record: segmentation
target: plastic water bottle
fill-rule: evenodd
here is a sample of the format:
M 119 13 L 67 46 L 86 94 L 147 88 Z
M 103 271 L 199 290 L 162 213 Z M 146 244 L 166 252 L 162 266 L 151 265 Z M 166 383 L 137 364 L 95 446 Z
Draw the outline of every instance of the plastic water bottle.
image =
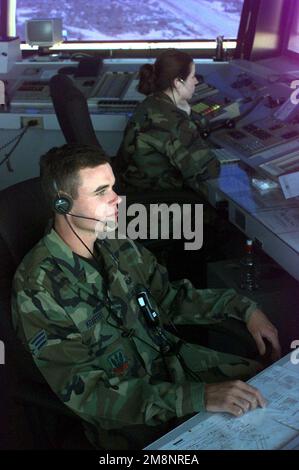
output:
M 245 251 L 245 255 L 240 261 L 241 275 L 240 288 L 249 291 L 253 291 L 259 288 L 259 267 L 257 259 L 253 251 L 253 241 L 248 239 L 246 242 Z

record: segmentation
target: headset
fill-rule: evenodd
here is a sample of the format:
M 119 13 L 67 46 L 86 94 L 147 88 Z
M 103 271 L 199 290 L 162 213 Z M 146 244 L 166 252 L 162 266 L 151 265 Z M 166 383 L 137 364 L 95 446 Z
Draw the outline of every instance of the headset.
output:
M 192 91 L 190 89 L 190 85 L 188 84 L 186 84 L 185 80 L 180 77 L 178 77 L 178 81 L 183 84 L 183 85 L 188 92 Z
M 73 206 L 73 201 L 71 197 L 67 195 L 61 195 L 59 189 L 58 189 L 56 181 L 54 179 L 53 184 L 54 188 L 56 192 L 56 194 L 53 203 L 54 210 L 59 214 L 65 215 L 70 213 L 71 210 Z
M 170 86 L 173 100 L 174 103 L 177 107 L 177 105 L 174 94 L 173 90 L 173 86 L 172 85 Z M 177 77 L 177 80 L 183 84 L 185 86 L 186 86 L 184 81 L 181 77 Z
M 63 215 L 69 227 L 73 233 L 82 244 L 87 250 L 90 254 L 93 259 L 98 263 L 97 259 L 93 253 L 82 239 L 75 230 L 68 220 L 67 215 L 71 215 L 73 217 L 80 218 L 88 220 L 91 220 L 102 223 L 104 227 L 107 227 L 109 221 L 105 221 L 98 219 L 81 215 L 76 215 L 71 212 L 73 205 L 73 199 L 68 194 L 61 195 L 56 181 L 54 178 L 53 182 L 53 186 L 56 193 L 53 202 L 53 207 L 55 212 L 60 215 Z
M 53 207 L 56 213 L 66 216 L 66 215 L 70 215 L 73 217 L 81 218 L 84 219 L 97 221 L 102 223 L 106 225 L 107 221 L 103 221 L 99 219 L 94 218 L 81 215 L 78 215 L 71 213 L 71 211 L 73 207 L 73 202 L 72 197 L 66 194 L 61 195 L 60 191 L 58 188 L 56 180 L 53 180 L 53 186 L 55 190 L 56 194 L 53 203 Z

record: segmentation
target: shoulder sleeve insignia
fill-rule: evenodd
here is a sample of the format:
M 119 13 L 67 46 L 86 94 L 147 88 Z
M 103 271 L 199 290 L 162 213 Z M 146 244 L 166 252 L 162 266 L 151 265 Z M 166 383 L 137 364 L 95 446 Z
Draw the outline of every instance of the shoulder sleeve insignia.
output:
M 47 342 L 48 336 L 47 338 L 47 334 L 45 330 L 41 330 L 30 340 L 29 345 L 30 350 L 33 356 L 37 356 L 39 353 L 39 352 Z
M 121 349 L 119 349 L 109 356 L 108 357 L 108 361 L 113 373 L 116 375 L 121 375 L 125 374 L 125 373 L 129 367 L 129 363 L 126 357 Z

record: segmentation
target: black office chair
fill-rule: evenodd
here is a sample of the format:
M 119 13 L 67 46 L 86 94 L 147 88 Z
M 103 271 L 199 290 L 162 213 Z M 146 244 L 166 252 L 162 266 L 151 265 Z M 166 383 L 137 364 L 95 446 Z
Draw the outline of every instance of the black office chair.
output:
M 39 178 L 33 178 L 0 191 L 0 257 L 1 261 L 0 280 L 0 339 L 5 343 L 5 378 L 10 389 L 7 393 L 2 384 L 0 394 L 6 393 L 6 400 L 7 406 L 3 410 L 7 424 L 5 446 L 10 449 L 31 448 L 39 449 L 48 448 L 63 448 L 65 436 L 74 434 L 76 441 L 73 448 L 78 448 L 78 434 L 82 436 L 81 441 L 83 448 L 92 448 L 85 436 L 79 418 L 61 403 L 44 379 L 33 362 L 31 356 L 25 349 L 17 337 L 13 329 L 11 319 L 11 287 L 13 276 L 17 267 L 26 253 L 34 246 L 43 235 L 50 216 L 50 211 L 44 199 Z M 21 422 L 31 435 L 24 444 L 24 432 L 19 427 Z
M 51 78 L 49 86 L 50 88 L 50 93 L 57 118 L 67 143 L 89 144 L 101 147 L 99 143 L 93 128 L 90 116 L 86 99 L 83 94 L 74 84 L 71 78 L 65 75 L 57 74 Z
M 50 94 L 58 121 L 62 132 L 65 138 L 66 143 L 71 144 L 84 144 L 97 146 L 104 152 L 98 140 L 93 127 L 86 99 L 84 95 L 75 85 L 72 79 L 65 75 L 57 74 L 52 77 L 49 84 Z M 116 179 L 116 188 L 119 193 L 119 185 L 116 172 L 114 166 L 116 159 L 112 158 L 110 162 L 114 171 Z

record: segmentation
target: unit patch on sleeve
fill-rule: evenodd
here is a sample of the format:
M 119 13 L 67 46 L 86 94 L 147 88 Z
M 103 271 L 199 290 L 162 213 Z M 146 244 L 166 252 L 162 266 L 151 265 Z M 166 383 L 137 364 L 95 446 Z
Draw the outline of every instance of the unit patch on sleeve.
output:
M 129 366 L 128 360 L 125 355 L 123 351 L 119 349 L 112 354 L 108 356 L 108 362 L 112 369 L 112 372 L 117 375 L 122 375 L 125 373 Z

